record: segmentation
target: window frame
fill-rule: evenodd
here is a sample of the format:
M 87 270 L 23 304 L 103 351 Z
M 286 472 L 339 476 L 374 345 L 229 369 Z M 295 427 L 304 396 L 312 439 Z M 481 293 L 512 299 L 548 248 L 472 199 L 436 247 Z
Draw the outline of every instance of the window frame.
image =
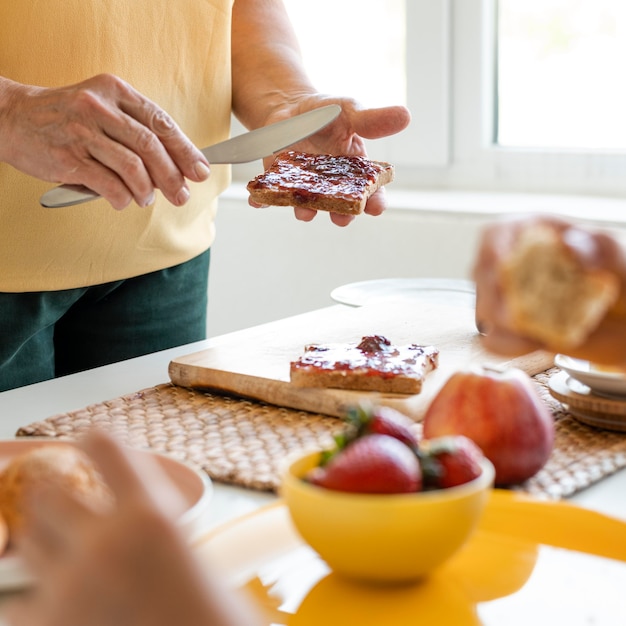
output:
M 366 142 L 370 157 L 395 163 L 396 175 L 394 189 L 540 193 L 547 194 L 576 194 L 622 198 L 626 192 L 626 152 L 581 150 L 518 149 L 494 145 L 494 120 L 496 112 L 496 21 L 497 0 L 405 0 L 407 89 L 406 102 L 412 114 L 411 124 L 403 132 L 391 137 Z M 257 172 L 249 165 L 233 168 L 234 180 L 244 180 Z M 235 121 L 232 133 L 237 134 L 244 129 Z
M 382 154 L 397 165 L 397 181 L 406 188 L 440 188 L 457 190 L 512 191 L 619 196 L 626 192 L 626 153 L 615 151 L 581 150 L 521 149 L 497 146 L 494 142 L 496 105 L 496 58 L 497 0 L 406 0 L 407 78 L 407 104 L 412 113 L 412 124 L 399 136 L 380 140 L 369 149 L 374 155 Z

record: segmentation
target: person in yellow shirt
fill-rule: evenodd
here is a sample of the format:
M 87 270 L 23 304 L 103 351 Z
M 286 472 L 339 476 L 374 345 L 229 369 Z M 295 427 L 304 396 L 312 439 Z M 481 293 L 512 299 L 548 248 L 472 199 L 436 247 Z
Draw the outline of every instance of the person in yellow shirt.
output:
M 401 106 L 362 110 L 351 98 L 336 98 L 318 93 L 306 75 L 293 31 L 281 0 L 66 0 L 62 3 L 28 0 L 0 4 L 0 209 L 3 225 L 0 247 L 0 391 L 202 339 L 206 331 L 207 282 L 217 197 L 229 184 L 230 168 L 210 165 L 196 147 L 227 139 L 232 112 L 250 130 L 333 102 L 342 105 L 342 113 L 333 124 L 295 147 L 312 152 L 365 155 L 363 138 L 375 139 L 401 131 L 409 122 L 409 112 Z M 102 200 L 63 209 L 44 209 L 37 200 L 54 183 L 80 183 L 100 193 Z M 386 208 L 383 193 L 372 196 L 365 211 L 376 216 Z M 315 212 L 295 207 L 296 219 L 311 220 Z M 338 226 L 346 226 L 352 218 L 334 214 L 330 217 Z

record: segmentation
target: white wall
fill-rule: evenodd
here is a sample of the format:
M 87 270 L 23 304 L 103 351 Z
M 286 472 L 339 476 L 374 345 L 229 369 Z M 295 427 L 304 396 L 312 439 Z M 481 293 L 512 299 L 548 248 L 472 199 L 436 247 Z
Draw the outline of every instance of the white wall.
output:
M 225 198 L 221 200 L 217 223 L 218 235 L 212 251 L 209 287 L 209 335 L 212 336 L 333 304 L 330 295 L 331 289 L 347 283 L 378 278 L 423 277 L 468 278 L 478 230 L 485 218 L 446 213 L 422 212 L 391 208 L 380 217 L 361 216 L 345 229 L 333 225 L 326 214 L 320 214 L 310 223 L 297 222 L 290 208 L 273 207 L 258 209 L 250 208 L 244 198 Z
M 253 210 L 247 203 L 247 195 L 242 185 L 234 184 L 221 199 L 217 222 L 218 234 L 212 251 L 209 287 L 208 334 L 213 336 L 333 304 L 329 294 L 334 288 L 351 282 L 382 278 L 423 277 L 469 279 L 480 228 L 500 213 L 533 211 L 565 214 L 600 227 L 609 228 L 626 241 L 626 202 L 620 199 L 588 198 L 581 196 L 538 196 L 527 194 L 482 194 L 439 192 L 404 193 L 394 190 L 389 192 L 390 208 L 380 217 L 360 216 L 347 228 L 333 226 L 326 214 L 320 214 L 310 223 L 297 222 L 290 208 L 274 207 Z

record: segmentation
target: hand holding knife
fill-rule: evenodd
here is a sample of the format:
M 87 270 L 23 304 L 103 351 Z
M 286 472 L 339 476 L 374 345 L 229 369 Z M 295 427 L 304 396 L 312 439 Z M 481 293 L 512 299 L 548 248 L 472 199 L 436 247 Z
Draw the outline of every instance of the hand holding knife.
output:
M 201 150 L 210 163 L 219 164 L 229 164 L 250 162 L 278 152 L 320 130 L 334 120 L 341 111 L 340 105 L 332 104 L 302 114 L 237 136 Z M 52 208 L 71 206 L 87 202 L 100 197 L 97 193 L 83 186 L 65 184 L 52 189 L 41 196 L 40 201 L 42 206 Z

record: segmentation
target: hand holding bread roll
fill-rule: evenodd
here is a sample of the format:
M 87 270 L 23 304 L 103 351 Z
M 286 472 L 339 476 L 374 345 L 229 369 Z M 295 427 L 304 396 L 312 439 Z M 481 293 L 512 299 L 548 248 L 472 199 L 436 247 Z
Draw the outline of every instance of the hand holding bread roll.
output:
M 614 237 L 609 234 L 584 228 L 562 219 L 552 217 L 529 216 L 500 221 L 489 226 L 483 232 L 474 269 L 477 291 L 476 317 L 486 348 L 504 354 L 519 354 L 540 348 L 606 364 L 626 364 L 626 253 Z
M 209 624 L 216 626 L 256 626 L 263 623 L 246 598 L 227 587 L 219 572 L 190 550 L 189 541 L 174 522 L 178 514 L 180 494 L 154 462 L 147 457 L 138 458 L 104 432 L 93 432 L 78 443 L 77 457 L 66 451 L 60 464 L 55 453 L 55 479 L 41 481 L 41 469 L 51 461 L 48 454 L 38 454 L 35 460 L 20 461 L 15 468 L 22 476 L 37 477 L 38 486 L 35 496 L 26 499 L 27 522 L 17 537 L 17 548 L 37 580 L 29 593 L 16 596 L 2 613 L 11 626 L 72 626 L 124 624 L 158 626 Z M 94 490 L 76 490 L 77 484 L 92 483 L 91 469 L 85 481 L 83 466 L 85 460 L 93 464 L 113 498 L 108 507 L 84 498 Z M 68 485 L 68 472 L 58 466 L 71 470 L 72 479 Z M 58 446 L 46 446 L 50 451 Z
M 89 458 L 79 449 L 73 445 L 60 442 L 39 447 L 34 447 L 12 458 L 0 474 L 0 513 L 8 528 L 9 540 L 13 542 L 28 522 L 30 502 L 37 490 L 45 486 L 61 489 L 79 499 L 86 505 L 97 509 L 111 505 L 112 495 Z

